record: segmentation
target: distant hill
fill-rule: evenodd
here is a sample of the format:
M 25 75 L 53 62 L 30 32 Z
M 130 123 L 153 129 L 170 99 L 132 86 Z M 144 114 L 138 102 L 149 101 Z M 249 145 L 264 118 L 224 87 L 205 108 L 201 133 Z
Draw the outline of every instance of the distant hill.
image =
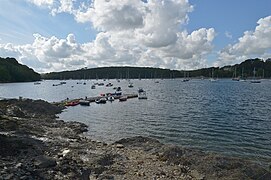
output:
M 232 78 L 233 76 L 247 78 L 253 77 L 253 73 L 254 67 L 256 72 L 256 76 L 260 78 L 271 78 L 271 59 L 267 59 L 266 61 L 256 58 L 257 59 L 249 59 L 241 63 L 232 66 L 216 67 L 205 68 L 196 70 L 186 71 L 182 71 L 166 69 L 157 68 L 141 67 L 104 67 L 87 69 L 87 68 L 71 71 L 54 72 L 41 75 L 43 79 L 116 79 L 114 78 L 120 79 L 131 78 L 129 79 L 162 78 L 181 78 L 185 77 L 202 78 L 210 78 L 213 70 L 214 77 L 225 78 Z
M 1 58 L 0 56 L 0 83 L 15 82 L 24 82 L 37 81 L 41 79 L 41 76 L 32 69 L 26 66 L 19 63 L 18 62 L 15 58 Z
M 55 72 L 49 73 L 42 75 L 42 78 L 47 79 L 112 79 L 116 78 L 119 79 L 123 79 L 127 78 L 134 79 L 143 78 L 141 79 L 148 78 L 175 78 L 183 76 L 181 71 L 166 69 L 157 68 L 143 67 L 129 67 L 125 66 L 127 67 L 103 67 L 99 68 L 83 69 L 71 71 Z

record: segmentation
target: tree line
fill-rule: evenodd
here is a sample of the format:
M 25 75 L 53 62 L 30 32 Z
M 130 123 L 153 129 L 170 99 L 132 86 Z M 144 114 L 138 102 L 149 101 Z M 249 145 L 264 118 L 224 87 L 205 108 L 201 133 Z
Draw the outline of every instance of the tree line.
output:
M 42 77 L 44 79 L 150 79 L 159 78 L 163 79 L 176 78 L 208 78 L 214 76 L 220 78 L 230 78 L 234 77 L 250 78 L 254 76 L 253 71 L 255 67 L 255 75 L 259 78 L 271 78 L 271 59 L 264 61 L 260 59 L 256 58 L 257 59 L 249 59 L 239 64 L 233 65 L 234 66 L 214 67 L 204 68 L 196 70 L 184 71 L 157 68 L 145 67 L 127 67 L 129 66 L 121 67 L 111 67 L 85 68 L 77 70 L 70 71 L 54 72 L 43 74 Z
M 258 58 L 252 59 L 248 59 L 241 63 L 233 65 L 234 66 L 214 67 L 204 68 L 195 70 L 185 71 L 158 68 L 146 67 L 110 67 L 86 68 L 70 71 L 54 72 L 43 74 L 39 74 L 32 69 L 26 66 L 21 64 L 14 58 L 0 58 L 0 83 L 13 82 L 24 82 L 37 81 L 43 79 L 111 79 L 150 79 L 159 78 L 163 79 L 178 78 L 207 78 L 211 77 L 220 78 L 230 78 L 237 77 L 248 78 L 252 78 L 254 75 L 259 78 L 271 78 L 271 59 L 263 60 Z

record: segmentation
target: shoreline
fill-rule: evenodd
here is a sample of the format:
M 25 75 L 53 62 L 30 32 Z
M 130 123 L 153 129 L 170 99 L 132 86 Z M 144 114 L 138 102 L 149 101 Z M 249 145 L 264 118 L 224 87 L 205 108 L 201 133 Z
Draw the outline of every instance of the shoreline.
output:
M 0 140 L 1 144 L 0 149 L 0 176 L 4 179 L 271 179 L 271 172 L 258 165 L 253 162 L 238 158 L 228 157 L 213 153 L 205 152 L 198 150 L 186 148 L 169 144 L 164 144 L 154 139 L 140 136 L 121 139 L 109 144 L 102 142 L 93 140 L 84 134 L 87 130 L 87 126 L 79 122 L 66 122 L 56 119 L 56 114 L 59 114 L 64 108 L 49 103 L 41 100 L 22 99 L 24 100 L 10 99 L 0 101 Z

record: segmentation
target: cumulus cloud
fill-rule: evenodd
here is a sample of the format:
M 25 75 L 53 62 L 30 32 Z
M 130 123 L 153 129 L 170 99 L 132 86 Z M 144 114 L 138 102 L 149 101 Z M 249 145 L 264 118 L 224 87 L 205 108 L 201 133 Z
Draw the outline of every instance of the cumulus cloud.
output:
M 73 4 L 75 0 L 59 0 L 59 6 L 57 7 L 52 8 L 51 13 L 54 16 L 59 13 L 66 13 L 64 12 L 72 14 L 74 10 Z
M 8 57 L 6 56 L 15 57 L 20 62 L 28 65 L 36 70 L 40 72 L 57 71 L 65 69 L 73 69 L 77 67 L 80 68 L 85 66 L 85 59 L 80 59 L 82 58 L 81 54 L 83 51 L 81 48 L 80 44 L 77 43 L 73 34 L 69 34 L 66 39 L 59 39 L 53 36 L 49 38 L 43 36 L 39 34 L 34 34 L 34 41 L 32 44 L 20 45 L 15 45 L 11 44 L 1 45 L 0 43 L 0 52 L 3 57 Z
M 35 4 L 37 6 L 46 6 L 51 7 L 53 5 L 54 1 L 55 0 L 28 0 L 29 2 Z
M 219 53 L 219 61 L 215 63 L 219 65 L 238 63 L 248 58 L 258 57 L 261 58 L 265 58 L 271 55 L 270 53 L 271 47 L 271 16 L 267 16 L 269 17 L 262 18 L 258 20 L 257 25 L 254 31 L 248 31 L 244 32 L 244 35 L 238 39 L 238 42 L 232 45 L 231 44 L 229 45 L 221 51 Z
M 85 67 L 107 66 L 114 65 L 151 66 L 178 69 L 193 69 L 206 66 L 205 56 L 213 50 L 212 42 L 215 36 L 215 30 L 212 28 L 208 29 L 204 28 L 188 33 L 185 27 L 189 21 L 188 14 L 193 11 L 193 7 L 189 4 L 188 0 L 150 0 L 146 1 L 130 0 L 97 0 L 79 3 L 74 0 L 58 0 L 44 1 L 32 0 L 30 1 L 38 6 L 47 5 L 53 15 L 60 13 L 70 13 L 78 23 L 89 23 L 97 32 L 96 37 L 93 41 L 82 44 L 77 43 L 74 35 L 70 34 L 64 39 L 60 39 L 54 36 L 50 37 L 45 37 L 39 34 L 34 34 L 34 40 L 32 44 L 13 47 L 0 46 L 0 51 L 4 51 L 7 53 L 12 53 L 22 61 L 33 67 L 40 72 L 49 71 L 55 71 Z

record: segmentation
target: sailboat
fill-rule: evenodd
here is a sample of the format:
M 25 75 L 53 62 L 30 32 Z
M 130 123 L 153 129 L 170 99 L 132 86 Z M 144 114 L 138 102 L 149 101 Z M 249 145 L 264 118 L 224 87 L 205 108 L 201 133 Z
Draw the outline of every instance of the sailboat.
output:
M 244 67 L 242 67 L 242 72 L 241 76 L 240 81 L 246 81 L 246 79 L 244 77 Z
M 237 77 L 236 74 L 236 66 L 235 68 L 232 80 L 235 81 L 239 81 L 240 79 L 240 77 Z
M 255 78 L 257 77 L 255 77 L 256 71 L 254 66 L 253 75 L 253 80 L 252 78 L 251 83 L 261 83 L 261 80 Z
M 211 82 L 214 82 L 218 80 L 216 79 L 214 79 L 214 69 L 212 69 L 212 77 L 210 79 Z
M 184 70 L 184 79 L 181 81 L 186 82 L 190 80 L 189 77 L 189 72 L 187 72 L 187 78 L 186 76 L 186 72 Z

